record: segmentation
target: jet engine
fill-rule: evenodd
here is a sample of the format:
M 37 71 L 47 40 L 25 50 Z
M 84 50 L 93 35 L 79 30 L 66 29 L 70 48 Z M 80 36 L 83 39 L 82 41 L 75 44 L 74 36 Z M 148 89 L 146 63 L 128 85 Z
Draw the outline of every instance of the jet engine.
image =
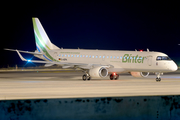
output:
M 147 77 L 149 74 L 149 72 L 130 72 L 133 77 Z
M 104 67 L 96 67 L 89 70 L 89 75 L 94 78 L 99 78 L 99 77 L 103 78 L 107 76 L 108 74 L 108 70 Z

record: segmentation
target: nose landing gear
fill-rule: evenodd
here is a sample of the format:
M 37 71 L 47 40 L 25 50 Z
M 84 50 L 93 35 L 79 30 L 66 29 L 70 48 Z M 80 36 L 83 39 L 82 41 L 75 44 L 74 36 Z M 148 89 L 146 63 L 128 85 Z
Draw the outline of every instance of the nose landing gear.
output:
M 156 73 L 157 77 L 156 78 L 156 82 L 160 82 L 161 80 L 160 76 L 164 74 L 162 73 Z
M 162 79 L 157 77 L 156 80 L 156 82 L 160 82 L 161 80 Z

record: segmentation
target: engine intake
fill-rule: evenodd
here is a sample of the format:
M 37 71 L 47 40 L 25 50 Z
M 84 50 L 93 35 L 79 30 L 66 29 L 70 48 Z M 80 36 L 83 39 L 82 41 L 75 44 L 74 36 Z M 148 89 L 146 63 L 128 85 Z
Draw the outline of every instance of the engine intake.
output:
M 147 77 L 149 74 L 149 72 L 130 72 L 133 77 Z
M 90 68 L 89 73 L 91 77 L 99 78 L 99 77 L 103 78 L 107 76 L 108 74 L 108 70 L 104 67 L 96 67 L 91 69 Z

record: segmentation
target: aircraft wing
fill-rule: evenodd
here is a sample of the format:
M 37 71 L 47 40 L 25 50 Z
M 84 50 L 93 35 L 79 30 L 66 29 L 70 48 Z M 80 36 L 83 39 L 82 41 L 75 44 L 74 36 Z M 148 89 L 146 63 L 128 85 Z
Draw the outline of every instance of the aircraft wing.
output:
M 115 67 L 111 65 L 107 65 L 95 64 L 89 64 L 79 63 L 75 63 L 61 62 L 56 62 L 52 61 L 54 62 L 48 61 L 34 60 L 28 60 L 23 57 L 20 53 L 19 50 L 14 50 L 12 51 L 16 51 L 23 62 L 24 61 L 36 63 L 45 63 L 46 68 L 47 67 L 55 64 L 64 65 L 63 68 L 68 68 L 69 67 L 76 66 L 77 68 L 86 69 L 92 69 L 90 68 L 95 67 L 102 66 L 107 68 L 111 68 Z
M 72 63 L 62 62 L 56 62 L 52 61 L 54 62 L 48 61 L 34 60 L 28 60 L 23 57 L 20 53 L 19 50 L 14 50 L 12 51 L 16 51 L 23 62 L 24 61 L 38 63 L 44 63 L 48 66 L 49 65 L 57 64 L 64 65 L 71 65 L 84 66 L 89 64 L 76 63 Z

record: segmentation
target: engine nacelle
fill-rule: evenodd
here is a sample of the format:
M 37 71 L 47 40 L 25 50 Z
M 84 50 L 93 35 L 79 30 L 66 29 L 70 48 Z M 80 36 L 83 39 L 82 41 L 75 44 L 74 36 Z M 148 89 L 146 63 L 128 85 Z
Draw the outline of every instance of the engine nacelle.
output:
M 99 78 L 99 77 L 103 78 L 107 76 L 108 74 L 108 70 L 104 67 L 96 67 L 89 70 L 89 72 L 90 76 L 94 78 Z
M 149 72 L 130 72 L 133 77 L 147 77 L 149 74 Z

